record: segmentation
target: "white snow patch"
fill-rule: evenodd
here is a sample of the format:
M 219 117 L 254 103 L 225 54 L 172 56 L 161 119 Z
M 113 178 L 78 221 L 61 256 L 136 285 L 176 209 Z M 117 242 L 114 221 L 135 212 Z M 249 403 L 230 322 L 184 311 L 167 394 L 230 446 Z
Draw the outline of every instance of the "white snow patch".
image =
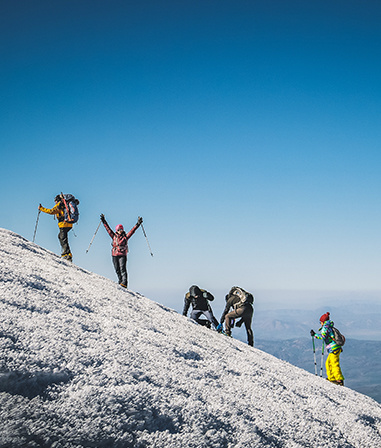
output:
M 122 289 L 115 283 L 62 260 L 57 256 L 8 230 L 0 229 L 0 447 L 91 447 L 234 448 L 248 447 L 321 448 L 376 448 L 381 446 L 381 406 L 370 398 L 349 389 L 333 385 L 324 380 L 243 343 L 199 326 L 175 312 L 136 293 Z

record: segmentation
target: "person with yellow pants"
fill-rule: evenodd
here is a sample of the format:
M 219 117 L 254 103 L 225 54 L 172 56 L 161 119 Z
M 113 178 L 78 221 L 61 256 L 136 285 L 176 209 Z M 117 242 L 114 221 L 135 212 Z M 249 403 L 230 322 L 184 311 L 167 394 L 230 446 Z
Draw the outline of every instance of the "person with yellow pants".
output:
M 320 322 L 321 326 L 320 330 L 320 335 L 311 330 L 311 336 L 317 339 L 321 339 L 325 342 L 328 355 L 326 362 L 326 367 L 327 379 L 331 382 L 335 384 L 343 386 L 344 384 L 344 377 L 341 370 L 339 357 L 342 350 L 341 346 L 337 344 L 334 338 L 334 333 L 333 329 L 334 325 L 334 322 L 330 320 L 330 314 L 331 313 L 327 312 L 320 317 Z
M 62 251 L 61 253 L 61 257 L 69 261 L 72 261 L 72 254 L 69 246 L 68 237 L 68 232 L 72 229 L 73 224 L 65 220 L 65 206 L 62 199 L 60 195 L 55 196 L 55 206 L 50 209 L 43 207 L 40 203 L 39 210 L 45 213 L 57 216 L 59 231 L 58 238 L 60 242 Z

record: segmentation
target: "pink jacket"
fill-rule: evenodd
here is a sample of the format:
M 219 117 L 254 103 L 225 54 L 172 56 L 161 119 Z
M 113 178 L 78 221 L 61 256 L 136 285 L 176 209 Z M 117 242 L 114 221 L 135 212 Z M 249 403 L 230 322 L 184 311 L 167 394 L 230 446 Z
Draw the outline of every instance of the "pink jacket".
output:
M 135 225 L 127 234 L 123 231 L 124 232 L 115 232 L 111 229 L 106 221 L 103 223 L 106 230 L 110 236 L 113 240 L 112 245 L 112 256 L 120 256 L 127 255 L 128 249 L 128 242 L 129 238 L 133 235 L 139 226 Z

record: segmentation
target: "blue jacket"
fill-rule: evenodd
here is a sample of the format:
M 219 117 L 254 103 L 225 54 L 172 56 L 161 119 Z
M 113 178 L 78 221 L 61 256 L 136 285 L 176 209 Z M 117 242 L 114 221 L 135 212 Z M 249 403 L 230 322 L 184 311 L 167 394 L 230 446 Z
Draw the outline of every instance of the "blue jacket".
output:
M 315 338 L 323 340 L 326 345 L 327 353 L 331 353 L 341 348 L 333 339 L 334 335 L 333 329 L 334 325 L 334 322 L 330 320 L 326 320 L 320 330 L 321 335 L 315 334 Z

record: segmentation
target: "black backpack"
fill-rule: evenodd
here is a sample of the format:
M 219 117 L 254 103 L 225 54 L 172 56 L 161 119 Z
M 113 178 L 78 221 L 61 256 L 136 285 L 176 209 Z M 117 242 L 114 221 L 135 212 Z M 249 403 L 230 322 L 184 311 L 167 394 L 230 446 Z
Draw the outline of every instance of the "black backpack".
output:
M 197 286 L 193 285 L 190 289 L 186 296 L 191 302 L 193 307 L 196 307 L 203 303 L 208 305 L 207 306 L 209 307 L 208 301 L 212 301 L 214 300 L 214 296 L 209 292 L 207 290 L 201 289 Z M 196 298 L 194 294 L 198 294 L 198 298 L 196 300 Z
M 201 289 L 202 295 L 205 299 L 209 301 L 213 301 L 214 300 L 214 296 L 209 292 L 205 290 Z
M 335 343 L 341 347 L 342 346 L 344 346 L 345 342 L 345 338 L 337 328 L 333 327 L 332 329 L 333 333 L 333 337 L 332 338 L 335 342 Z

